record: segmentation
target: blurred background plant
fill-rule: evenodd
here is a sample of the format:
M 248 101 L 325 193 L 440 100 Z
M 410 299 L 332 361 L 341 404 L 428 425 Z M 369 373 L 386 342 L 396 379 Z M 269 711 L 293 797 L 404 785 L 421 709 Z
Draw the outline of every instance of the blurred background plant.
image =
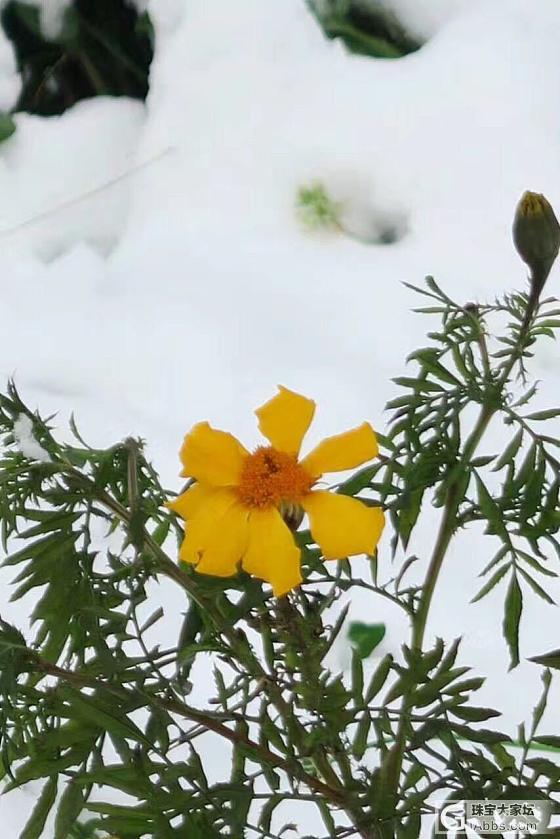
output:
M 13 47 L 22 87 L 12 111 L 0 113 L 0 142 L 9 138 L 17 128 L 11 114 L 21 111 L 44 116 L 59 115 L 80 100 L 97 96 L 125 96 L 145 100 L 149 89 L 149 71 L 154 52 L 154 30 L 149 14 L 126 0 L 73 0 L 51 7 L 29 0 L 9 0 L 1 6 L 0 22 Z M 351 52 L 378 58 L 399 58 L 419 48 L 420 43 L 405 31 L 393 13 L 376 0 L 305 0 L 327 38 L 341 40 Z
M 342 234 L 366 245 L 391 245 L 401 240 L 407 231 L 407 218 L 398 212 L 378 208 L 369 201 L 357 203 L 354 196 L 336 199 L 331 195 L 322 181 L 316 180 L 309 183 L 301 185 L 296 192 L 295 205 L 296 216 L 302 227 L 309 232 L 314 233 L 321 232 Z
M 296 204 L 296 209 L 298 217 L 303 226 L 310 230 L 336 230 L 342 232 L 339 216 L 339 208 L 329 196 L 325 187 L 320 181 L 300 187 L 297 193 Z
M 138 10 L 134 4 L 125 0 L 70 0 L 55 13 L 30 0 L 10 0 L 3 4 L 0 17 L 3 28 L 14 47 L 22 87 L 15 109 L 46 116 L 60 114 L 79 100 L 99 95 L 124 96 L 145 99 L 149 86 L 149 72 L 154 50 L 154 31 L 148 12 Z M 418 49 L 421 44 L 406 32 L 393 13 L 377 0 L 307 0 L 309 7 L 328 38 L 339 38 L 352 52 L 379 58 L 398 58 Z M 2 137 L 2 127 L 0 123 L 0 141 Z
M 47 23 L 38 6 L 19 0 L 11 0 L 3 6 L 1 16 L 2 26 L 13 45 L 22 82 L 22 87 L 15 109 L 46 116 L 59 114 L 81 99 L 99 95 L 124 96 L 143 99 L 147 96 L 149 68 L 153 55 L 153 29 L 147 12 L 139 13 L 133 5 L 123 0 L 74 0 L 62 9 L 59 17 Z
M 350 51 L 362 55 L 379 58 L 400 58 L 419 49 L 421 44 L 402 27 L 395 15 L 378 0 L 308 0 L 308 4 L 327 36 L 332 39 L 340 39 Z

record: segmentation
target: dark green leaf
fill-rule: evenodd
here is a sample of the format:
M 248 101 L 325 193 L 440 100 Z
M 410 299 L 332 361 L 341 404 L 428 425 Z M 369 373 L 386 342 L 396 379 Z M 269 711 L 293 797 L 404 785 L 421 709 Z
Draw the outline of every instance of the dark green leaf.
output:
M 513 461 L 522 443 L 524 430 L 521 427 L 514 436 L 494 466 L 493 471 L 498 471 L 504 467 L 504 466 Z
M 523 601 L 521 589 L 515 575 L 513 575 L 511 579 L 506 598 L 505 605 L 505 611 L 503 623 L 503 632 L 510 651 L 510 669 L 515 668 L 519 663 L 519 627 L 522 610 Z
M 272 817 L 275 809 L 277 807 L 284 801 L 284 796 L 277 794 L 272 794 L 266 801 L 262 808 L 259 820 L 259 826 L 266 831 L 270 831 Z
M 555 602 L 551 596 L 522 568 L 518 567 L 518 571 L 537 595 L 546 602 L 550 605 L 555 605 Z
M 551 419 L 560 416 L 560 407 L 555 409 L 551 409 L 539 411 L 525 416 L 524 415 L 523 419 L 528 420 L 539 421 Z
M 338 492 L 345 495 L 354 496 L 362 490 L 369 486 L 371 481 L 377 472 L 379 467 L 376 465 L 364 468 L 355 473 L 338 487 Z
M 83 809 L 85 802 L 83 791 L 79 785 L 70 781 L 66 787 L 59 803 L 55 821 L 55 832 L 54 839 L 67 839 L 69 832 L 74 825 Z
M 369 684 L 364 697 L 366 705 L 369 705 L 382 688 L 384 685 L 390 672 L 393 661 L 393 657 L 391 654 L 387 654 L 381 661 L 374 673 Z
M 352 744 L 352 754 L 356 760 L 361 760 L 366 750 L 369 732 L 371 727 L 371 718 L 370 713 L 366 711 L 363 714 L 358 724 Z
M 154 611 L 146 621 L 141 628 L 141 633 L 145 632 L 163 617 L 164 613 L 163 608 L 160 607 Z
M 471 461 L 471 465 L 476 468 L 479 468 L 487 465 L 493 461 L 496 457 L 496 455 L 488 455 L 486 456 L 480 456 L 475 458 Z
M 558 649 L 542 655 L 529 658 L 529 661 L 554 669 L 560 670 L 560 649 Z
M 443 693 L 447 695 L 454 695 L 473 692 L 477 690 L 485 683 L 485 677 L 474 677 L 472 678 L 463 680 L 463 681 L 444 689 Z
M 540 744 L 560 750 L 560 736 L 552 735 L 547 736 L 538 736 L 533 738 L 533 741 Z
M 22 832 L 18 839 L 38 839 L 42 836 L 46 821 L 56 799 L 58 784 L 58 776 L 54 775 L 49 778 L 44 786 L 29 818 Z
M 330 836 L 336 836 L 336 825 L 329 809 L 328 804 L 320 799 L 316 802 L 318 803 L 319 810 L 327 831 Z
M 364 676 L 362 660 L 363 656 L 359 653 L 357 649 L 353 649 L 352 654 L 352 663 L 351 667 L 352 673 L 352 692 L 355 706 L 360 707 L 363 703 Z
M 499 744 L 506 742 L 511 742 L 511 738 L 507 735 L 503 733 L 484 729 L 477 729 L 464 725 L 452 723 L 451 727 L 454 732 L 460 736 L 470 741 L 488 745 Z
M 8 139 L 15 133 L 16 129 L 16 124 L 13 118 L 9 113 L 5 112 L 0 112 L 0 143 Z
M 543 757 L 537 757 L 526 760 L 526 765 L 535 770 L 540 775 L 544 775 L 549 778 L 556 780 L 560 777 L 560 765 L 557 764 Z
M 83 694 L 79 695 L 67 690 L 66 697 L 71 707 L 72 713 L 77 717 L 104 729 L 109 733 L 125 739 L 131 739 L 149 746 L 150 744 L 140 729 L 125 714 L 120 711 L 118 701 L 114 701 L 114 711 L 109 711 L 100 700 Z
M 509 565 L 504 565 L 494 573 L 494 574 L 490 579 L 479 591 L 471 601 L 471 603 L 477 602 L 484 598 L 499 582 L 505 575 L 509 569 Z
M 457 706 L 450 709 L 451 714 L 467 722 L 482 722 L 494 717 L 501 716 L 500 712 L 492 709 L 484 708 L 479 708 L 467 706 Z
M 384 624 L 368 624 L 361 622 L 352 622 L 349 627 L 348 633 L 348 637 L 351 643 L 354 647 L 358 655 L 362 659 L 367 658 L 379 644 L 385 636 L 386 628 Z

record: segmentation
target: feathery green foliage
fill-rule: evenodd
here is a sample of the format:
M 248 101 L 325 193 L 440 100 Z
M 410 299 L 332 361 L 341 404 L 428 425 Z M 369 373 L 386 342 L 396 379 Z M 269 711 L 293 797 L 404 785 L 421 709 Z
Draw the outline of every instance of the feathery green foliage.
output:
M 7 790 L 41 779 L 42 790 L 21 838 L 40 837 L 52 811 L 56 838 L 93 836 L 99 831 L 126 839 L 189 837 L 279 837 L 287 832 L 280 805 L 298 800 L 316 808 L 327 838 L 414 839 L 433 816 L 436 799 L 560 799 L 559 737 L 540 731 L 553 671 L 560 668 L 558 649 L 531 659 L 542 666 L 543 691 L 527 732 L 522 724 L 516 742 L 492 722 L 501 713 L 476 701 L 485 679 L 461 659 L 460 639 L 424 640 L 440 570 L 455 535 L 477 522 L 487 533 L 488 554 L 479 590 L 470 594 L 477 604 L 497 588 L 503 592 L 502 632 L 513 668 L 524 654 L 521 631 L 524 601 L 534 596 L 550 607 L 549 580 L 557 576 L 560 541 L 558 434 L 554 432 L 560 408 L 530 407 L 538 390 L 527 376 L 536 341 L 553 338 L 560 324 L 557 302 L 529 293 L 512 293 L 490 304 L 459 304 L 430 277 L 414 291 L 429 303 L 418 311 L 438 321 L 424 346 L 410 355 L 407 375 L 394 379 L 400 394 L 389 403 L 390 419 L 379 460 L 341 484 L 337 491 L 385 507 L 391 527 L 393 564 L 387 575 L 385 556 L 371 557 L 368 578 L 362 561 L 324 564 L 308 530 L 299 532 L 306 581 L 296 592 L 276 600 L 263 583 L 245 574 L 223 579 L 209 578 L 175 561 L 183 527 L 164 505 L 169 496 L 144 454 L 142 440 L 128 439 L 108 449 L 90 448 L 73 425 L 74 441 L 58 442 L 48 420 L 28 410 L 12 383 L 0 398 L 0 520 L 6 567 L 13 576 L 13 600 L 32 611 L 32 627 L 0 621 L 0 759 Z M 383 634 L 382 626 L 354 625 L 349 635 L 355 647 L 349 674 L 331 668 L 328 656 L 343 628 L 353 589 L 390 600 L 410 620 L 411 636 L 397 659 L 387 654 L 371 668 L 367 659 Z M 419 519 L 434 506 L 441 520 L 430 557 L 417 556 L 412 548 Z M 203 664 L 213 666 L 214 683 L 204 704 L 191 697 Z M 489 425 L 501 425 L 502 451 L 487 451 L 484 438 Z M 31 426 L 38 447 L 21 446 L 21 418 Z M 207 749 L 220 749 L 219 768 Z M 184 614 L 177 632 L 177 610 Z

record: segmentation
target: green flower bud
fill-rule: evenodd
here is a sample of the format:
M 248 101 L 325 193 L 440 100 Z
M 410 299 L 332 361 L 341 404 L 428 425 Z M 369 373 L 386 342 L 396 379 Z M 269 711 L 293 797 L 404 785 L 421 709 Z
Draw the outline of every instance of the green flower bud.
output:
M 530 270 L 530 280 L 535 293 L 540 293 L 560 249 L 560 225 L 552 207 L 544 195 L 532 192 L 526 191 L 518 203 L 513 224 L 513 241 L 519 254 Z

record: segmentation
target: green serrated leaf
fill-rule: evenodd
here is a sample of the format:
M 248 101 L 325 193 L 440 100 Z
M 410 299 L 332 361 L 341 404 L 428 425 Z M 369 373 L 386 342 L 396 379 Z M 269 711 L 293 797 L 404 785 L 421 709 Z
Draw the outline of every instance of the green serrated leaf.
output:
M 163 608 L 160 607 L 154 611 L 146 621 L 141 628 L 140 631 L 142 634 L 145 632 L 162 618 L 164 614 Z
M 352 654 L 352 663 L 351 667 L 352 679 L 352 692 L 355 706 L 360 707 L 363 703 L 364 675 L 362 661 L 363 657 L 357 649 L 353 649 Z
M 401 376 L 392 379 L 393 382 L 401 387 L 408 388 L 420 392 L 428 392 L 445 393 L 445 389 L 440 385 L 425 378 L 417 378 Z
M 505 748 L 502 743 L 494 743 L 489 745 L 490 750 L 501 769 L 511 770 L 515 769 L 515 759 Z
M 485 708 L 479 708 L 468 706 L 456 706 L 449 709 L 449 713 L 467 722 L 482 722 L 494 717 L 502 716 L 500 712 L 493 709 Z
M 546 735 L 542 736 L 538 736 L 533 738 L 533 742 L 556 749 L 560 749 L 560 736 L 554 735 Z
M 489 464 L 496 459 L 497 455 L 489 455 L 485 456 L 480 456 L 475 458 L 471 461 L 471 465 L 476 468 L 484 467 Z
M 336 836 L 336 824 L 330 811 L 328 804 L 320 799 L 317 801 L 321 817 L 330 836 Z
M 485 597 L 500 581 L 506 574 L 509 569 L 510 565 L 504 565 L 494 573 L 490 579 L 479 591 L 471 601 L 471 603 L 476 603 Z
M 415 691 L 412 699 L 414 706 L 420 708 L 428 705 L 435 701 L 446 686 L 469 671 L 470 667 L 457 667 L 439 672 L 430 678 L 427 683 Z
M 517 579 L 514 573 L 511 579 L 506 598 L 503 625 L 503 632 L 510 651 L 510 669 L 515 668 L 519 663 L 519 627 L 523 604 L 522 592 Z
M 366 705 L 369 705 L 383 687 L 391 670 L 393 662 L 393 657 L 391 654 L 387 654 L 381 661 L 377 668 L 372 676 L 364 697 Z
M 284 800 L 283 796 L 279 794 L 272 794 L 265 802 L 262 808 L 259 819 L 259 827 L 266 831 L 270 831 L 272 818 L 274 811 Z
M 481 479 L 479 475 L 475 475 L 477 488 L 478 502 L 481 510 L 488 522 L 492 532 L 501 535 L 507 539 L 507 533 L 500 510 L 496 502 Z
M 101 701 L 85 694 L 79 694 L 65 688 L 64 694 L 67 701 L 69 702 L 72 714 L 76 717 L 104 729 L 110 734 L 126 739 L 130 739 L 148 746 L 151 745 L 140 729 L 126 715 L 120 711 L 118 702 L 114 703 L 113 710 L 109 711 Z
M 555 601 L 553 599 L 542 587 L 541 585 L 522 568 L 518 566 L 518 571 L 537 595 L 546 602 L 550 605 L 555 605 Z
M 514 436 L 494 466 L 492 471 L 500 471 L 504 466 L 513 461 L 522 444 L 524 431 L 521 427 Z
M 502 744 L 506 742 L 511 742 L 511 738 L 507 734 L 485 729 L 477 729 L 462 724 L 452 723 L 451 728 L 456 734 L 470 741 L 489 745 Z
M 457 695 L 463 693 L 470 693 L 476 691 L 485 683 L 485 677 L 472 677 L 472 678 L 463 680 L 463 681 L 444 689 L 443 693 L 447 695 Z
M 560 670 L 560 649 L 558 649 L 542 655 L 529 658 L 529 661 L 551 668 Z
M 533 732 L 537 730 L 539 726 L 547 706 L 548 699 L 552 677 L 551 671 L 547 668 L 542 674 L 543 690 L 542 694 L 538 702 L 533 711 Z
M 370 466 L 360 470 L 352 475 L 349 479 L 340 484 L 337 491 L 341 494 L 350 496 L 354 496 L 367 487 L 369 487 L 372 480 L 378 471 L 379 468 L 377 464 L 374 466 Z
M 526 765 L 532 769 L 538 774 L 536 776 L 543 775 L 552 780 L 558 780 L 560 777 L 560 766 L 552 761 L 542 757 L 538 757 L 534 758 L 531 758 L 526 761 Z
M 18 839 L 40 839 L 43 833 L 48 816 L 55 802 L 58 788 L 58 776 L 54 775 L 49 778 L 44 786 L 29 818 L 22 832 Z
M 362 716 L 358 724 L 354 738 L 352 742 L 352 754 L 356 760 L 361 760 L 367 747 L 368 737 L 372 722 L 370 714 L 366 711 Z
M 84 806 L 85 802 L 84 794 L 82 788 L 70 780 L 67 784 L 59 803 L 55 821 L 55 826 L 54 839 L 67 839 L 69 833 L 71 829 L 75 824 Z
M 542 421 L 552 419 L 560 416 L 560 408 L 556 408 L 554 409 L 549 409 L 536 412 L 524 416 L 523 419 L 527 420 L 538 421 Z

